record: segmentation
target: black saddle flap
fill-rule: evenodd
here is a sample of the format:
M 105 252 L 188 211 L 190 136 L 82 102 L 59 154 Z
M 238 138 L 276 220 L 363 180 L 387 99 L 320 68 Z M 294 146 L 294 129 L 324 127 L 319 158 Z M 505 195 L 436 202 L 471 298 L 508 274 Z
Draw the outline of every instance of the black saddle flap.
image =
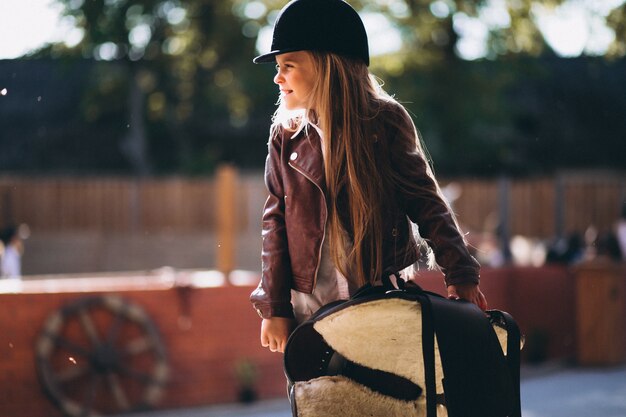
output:
M 368 288 L 353 299 L 323 307 L 307 321 L 298 326 L 290 337 L 285 350 L 284 363 L 285 373 L 290 382 L 307 381 L 320 377 L 341 374 L 378 392 L 406 401 L 422 394 L 424 389 L 390 374 L 386 375 L 363 367 L 355 367 L 335 351 L 314 328 L 316 321 L 326 318 L 346 308 L 383 299 L 401 299 L 420 303 L 422 309 L 429 309 L 441 359 L 445 402 L 449 417 L 501 417 L 516 415 L 515 380 L 511 375 L 510 369 L 490 320 L 485 313 L 470 302 L 449 300 L 436 294 L 426 292 L 418 287 L 392 291 L 383 291 L 379 288 Z M 436 360 L 419 355 L 414 360 L 427 362 Z M 385 386 L 390 385 L 400 388 L 402 392 L 393 393 Z M 381 352 L 395 361 L 397 352 Z M 368 382 L 377 379 L 386 383 L 373 384 Z M 337 363 L 341 368 L 338 372 Z
M 432 314 L 444 375 L 443 383 L 447 407 L 449 416 L 486 417 L 498 417 L 511 415 L 513 400 L 513 388 L 507 362 L 491 323 L 483 311 L 468 301 L 454 301 L 431 296 Z

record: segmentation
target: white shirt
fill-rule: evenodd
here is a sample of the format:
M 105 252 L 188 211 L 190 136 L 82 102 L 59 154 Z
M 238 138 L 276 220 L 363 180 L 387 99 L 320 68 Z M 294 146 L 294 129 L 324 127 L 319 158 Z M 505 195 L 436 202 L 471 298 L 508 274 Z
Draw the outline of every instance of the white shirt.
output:
M 300 323 L 307 319 L 316 311 L 321 307 L 331 302 L 342 299 L 347 300 L 350 296 L 351 292 L 349 288 L 348 281 L 336 267 L 333 262 L 330 252 L 330 243 L 327 235 L 325 234 L 321 250 L 316 282 L 312 294 L 308 294 L 292 290 L 291 293 L 291 300 L 294 310 L 294 314 L 297 322 Z M 324 138 L 323 133 L 319 127 L 313 123 L 309 123 L 318 133 L 321 140 L 322 155 L 324 153 Z M 298 130 L 292 137 L 295 137 L 305 126 L 301 126 Z
M 626 219 L 621 219 L 618 223 L 616 227 L 616 235 L 621 251 L 622 255 L 622 259 L 626 260 Z
M 21 278 L 21 256 L 18 250 L 12 245 L 9 245 L 4 248 L 4 252 L 1 258 L 0 269 L 0 276 L 4 278 Z
M 312 294 L 308 294 L 291 290 L 291 302 L 293 306 L 295 318 L 298 323 L 301 323 L 307 319 L 321 307 L 331 302 L 338 300 L 345 300 L 349 299 L 350 295 L 349 285 L 347 280 L 335 266 L 330 255 L 330 247 L 329 240 L 325 238 L 322 247 L 316 282 Z

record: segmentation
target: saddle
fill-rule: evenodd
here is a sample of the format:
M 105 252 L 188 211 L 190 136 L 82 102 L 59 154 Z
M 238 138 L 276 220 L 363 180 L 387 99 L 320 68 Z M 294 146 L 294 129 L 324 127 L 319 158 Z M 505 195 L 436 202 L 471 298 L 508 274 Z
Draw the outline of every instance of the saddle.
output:
M 381 286 L 366 285 L 347 301 L 338 301 L 323 307 L 294 330 L 287 343 L 284 356 L 284 368 L 289 384 L 289 396 L 294 417 L 425 417 L 521 417 L 519 382 L 520 350 L 520 335 L 518 326 L 508 313 L 496 310 L 484 312 L 470 302 L 450 300 L 399 280 L 397 289 L 387 278 Z

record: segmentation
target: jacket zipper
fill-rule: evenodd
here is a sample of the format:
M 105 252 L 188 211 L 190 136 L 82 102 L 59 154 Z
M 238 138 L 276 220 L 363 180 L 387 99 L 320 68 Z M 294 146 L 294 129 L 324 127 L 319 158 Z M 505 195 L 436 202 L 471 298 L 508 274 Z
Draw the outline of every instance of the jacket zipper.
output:
M 397 254 L 397 245 L 398 229 L 396 225 L 392 230 L 392 235 L 394 239 L 394 266 L 393 264 L 394 271 L 397 267 L 398 269 Z M 397 271 L 398 273 L 400 272 L 398 271 Z
M 322 250 L 325 240 L 326 236 L 327 210 L 327 204 L 324 192 L 318 184 L 309 176 L 304 172 L 289 162 L 288 165 L 306 178 L 317 187 L 321 194 L 324 201 L 324 208 L 325 212 L 323 230 L 323 234 L 318 253 L 318 257 L 315 270 L 313 286 L 312 290 L 315 288 L 317 280 L 321 259 Z

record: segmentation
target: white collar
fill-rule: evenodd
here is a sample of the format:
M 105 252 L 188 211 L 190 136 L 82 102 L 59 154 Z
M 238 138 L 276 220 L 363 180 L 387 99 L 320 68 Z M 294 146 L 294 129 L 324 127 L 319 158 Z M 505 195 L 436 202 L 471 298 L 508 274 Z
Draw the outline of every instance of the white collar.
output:
M 304 130 L 306 130 L 309 125 L 313 127 L 316 131 L 322 140 L 324 139 L 324 136 L 322 131 L 320 127 L 315 124 L 311 122 L 306 122 L 308 123 L 302 123 L 299 127 L 291 137 L 291 139 L 295 138 L 298 135 Z

